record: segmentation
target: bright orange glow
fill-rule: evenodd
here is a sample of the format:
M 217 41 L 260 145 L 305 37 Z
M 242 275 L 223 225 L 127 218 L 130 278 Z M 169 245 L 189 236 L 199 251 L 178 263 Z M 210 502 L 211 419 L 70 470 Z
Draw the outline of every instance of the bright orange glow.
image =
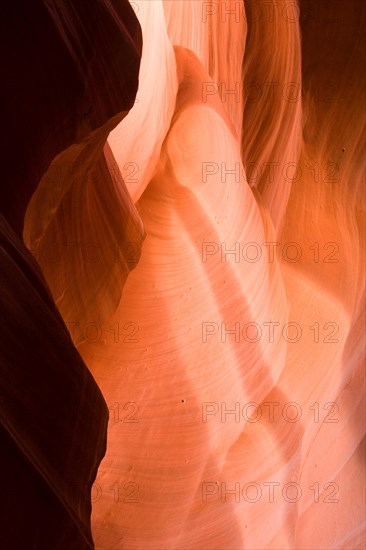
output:
M 95 194 L 84 191 L 80 180 L 61 207 L 35 216 L 48 188 L 41 184 L 28 209 L 25 233 L 26 244 L 57 242 L 66 234 L 85 246 L 73 264 L 63 257 L 62 263 L 39 260 L 56 301 L 80 353 L 102 391 L 110 411 L 107 451 L 92 491 L 92 529 L 97 550 L 352 549 L 364 547 L 364 368 L 364 166 L 361 153 L 364 124 L 362 113 L 363 76 L 350 68 L 359 50 L 352 50 L 349 40 L 357 34 L 357 17 L 348 12 L 346 0 L 332 3 L 339 8 L 326 16 L 315 0 L 301 3 L 309 19 L 302 21 L 295 1 L 259 2 L 184 0 L 134 0 L 131 4 L 141 24 L 144 41 L 139 86 L 134 107 L 114 129 L 100 137 L 98 156 L 103 148 L 102 169 Z M 331 46 L 317 47 L 313 39 L 337 44 L 338 64 L 332 61 Z M 113 243 L 131 261 L 120 268 Z M 119 199 L 108 203 L 111 181 Z M 120 220 L 128 212 L 129 224 L 121 229 Z M 73 200 L 80 202 L 74 217 Z

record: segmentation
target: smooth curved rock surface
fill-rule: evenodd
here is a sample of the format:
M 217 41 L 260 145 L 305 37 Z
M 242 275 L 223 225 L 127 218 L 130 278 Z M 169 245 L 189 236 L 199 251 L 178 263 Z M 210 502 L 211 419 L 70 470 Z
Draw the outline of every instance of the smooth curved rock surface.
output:
M 221 549 L 363 548 L 364 536 L 364 470 L 362 453 L 365 429 L 362 363 L 364 343 L 360 320 L 363 314 L 363 224 L 359 212 L 364 211 L 363 164 L 359 156 L 364 117 L 348 112 L 351 102 L 364 87 L 360 65 L 350 59 L 363 43 L 358 30 L 363 11 L 360 3 L 341 3 L 335 24 L 333 14 L 316 2 L 302 3 L 300 19 L 295 2 L 290 13 L 286 2 L 271 3 L 273 20 L 254 21 L 258 3 L 244 2 L 246 18 L 236 16 L 239 2 L 213 3 L 162 1 L 168 36 L 175 47 L 178 87 L 174 113 L 151 181 L 134 197 L 147 234 L 138 268 L 129 276 L 117 311 L 102 327 L 105 334 L 111 327 L 133 325 L 136 329 L 132 338 L 109 338 L 97 344 L 84 342 L 79 349 L 105 394 L 111 413 L 107 453 L 97 475 L 99 495 L 93 507 L 93 528 L 98 549 L 112 548 Z M 146 3 L 136 2 L 144 35 L 157 48 L 167 40 L 152 33 L 142 16 Z M 243 338 L 237 331 L 252 321 L 263 329 L 258 342 Z M 332 78 L 339 84 L 341 103 L 333 105 L 323 99 Z M 135 118 L 145 142 L 156 134 L 153 119 L 142 122 Z M 237 78 L 243 98 L 237 103 L 223 94 Z M 158 106 L 166 95 L 164 79 L 152 82 Z M 337 112 L 354 122 L 339 132 Z M 247 94 L 250 82 L 261 92 L 262 102 Z M 138 159 L 137 126 L 130 147 Z M 241 254 L 248 242 L 256 245 L 245 259 Z M 209 335 L 202 337 L 204 322 L 210 322 Z M 262 257 L 257 261 L 250 261 L 258 247 Z M 159 14 L 160 1 L 148 4 Z M 205 423 L 202 418 L 208 403 L 211 408 Z M 111 145 L 117 157 L 119 144 L 112 139 Z M 352 48 L 346 46 L 353 35 L 357 37 Z M 316 84 L 319 98 L 308 91 Z M 337 182 L 328 180 L 337 168 Z M 230 58 L 230 47 L 240 45 Z M 352 185 L 345 174 L 352 172 Z
M 3 501 L 1 541 L 4 548 L 19 549 L 23 547 L 45 548 L 93 548 L 90 526 L 91 503 L 90 499 L 91 487 L 100 461 L 104 455 L 106 443 L 105 433 L 108 415 L 103 397 L 73 344 L 65 325 L 57 310 L 37 264 L 2 216 L 0 221 L 1 291 L 0 308 L 2 321 L 0 362 L 1 370 L 1 406 L 0 410 L 2 463 L 1 485 Z
M 61 283 L 64 290 L 72 280 L 73 290 L 63 298 L 67 306 L 72 302 L 79 320 L 91 302 L 86 291 L 80 298 L 73 284 L 78 278 L 84 288 L 97 285 L 100 279 L 106 278 L 107 264 L 115 263 L 115 270 L 121 275 L 114 291 L 103 295 L 106 309 L 114 310 L 114 301 L 118 302 L 125 274 L 137 264 L 139 249 L 132 264 L 123 252 L 105 260 L 93 274 L 80 271 L 80 263 L 63 261 L 56 268 L 52 256 L 39 257 L 38 250 L 33 250 L 39 264 L 21 240 L 26 209 L 25 239 L 30 248 L 37 248 L 38 243 L 60 247 L 78 231 L 76 239 L 83 239 L 80 228 L 84 230 L 89 243 L 95 236 L 90 227 L 90 217 L 104 218 L 99 227 L 129 238 L 140 244 L 143 236 L 141 222 L 118 174 L 118 192 L 106 166 L 111 156 L 104 148 L 108 133 L 127 113 L 133 104 L 138 84 L 138 74 L 141 51 L 141 31 L 133 11 L 127 2 L 98 1 L 89 6 L 83 2 L 67 0 L 8 4 L 1 20 L 1 45 L 3 68 L 8 78 L 3 88 L 2 114 L 3 156 L 0 197 L 0 359 L 1 381 L 0 422 L 1 456 L 1 547 L 13 550 L 25 548 L 75 550 L 94 548 L 90 522 L 92 489 L 98 466 L 105 452 L 108 409 L 99 388 L 74 346 L 64 309 L 62 318 L 54 300 Z M 94 163 L 100 168 L 102 181 L 94 192 L 79 172 Z M 75 182 L 66 171 L 57 177 L 70 163 L 77 165 Z M 56 272 L 61 282 L 51 283 Z M 77 213 L 80 208 L 86 213 L 84 219 Z M 106 85 L 110 80 L 114 83 L 108 90 Z M 110 204 L 105 200 L 108 188 Z M 107 222 L 111 213 L 115 222 Z
M 365 547 L 364 388 L 365 209 L 363 141 L 365 135 L 364 92 L 365 3 L 360 0 L 325 2 L 321 0 L 273 1 L 134 0 L 130 2 L 141 25 L 144 45 L 136 104 L 104 142 L 109 128 L 101 128 L 92 145 L 92 156 L 101 172 L 102 189 L 79 173 L 65 195 L 56 195 L 57 211 L 44 206 L 50 186 L 44 179 L 27 214 L 26 235 L 49 243 L 60 234 L 83 241 L 98 233 L 103 242 L 118 231 L 119 213 L 132 222 L 120 232 L 124 244 L 135 235 L 141 243 L 139 260 L 134 270 L 107 262 L 84 267 L 82 251 L 76 268 L 42 266 L 66 322 L 72 315 L 79 322 L 78 349 L 102 391 L 110 412 L 106 452 L 93 487 L 92 528 L 97 550 L 138 550 L 315 549 L 360 550 Z M 77 205 L 82 224 L 73 219 L 73 204 Z M 114 196 L 119 196 L 107 214 L 106 204 Z M 66 155 L 78 155 L 80 150 L 69 150 Z

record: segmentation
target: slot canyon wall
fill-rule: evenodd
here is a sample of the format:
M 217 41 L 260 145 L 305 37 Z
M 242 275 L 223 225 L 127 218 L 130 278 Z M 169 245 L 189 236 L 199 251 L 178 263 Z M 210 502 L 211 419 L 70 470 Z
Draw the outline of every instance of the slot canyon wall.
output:
M 1 35 L 4 72 L 2 184 L 0 194 L 0 254 L 2 509 L 1 546 L 7 549 L 190 550 L 365 549 L 365 401 L 364 397 L 365 305 L 365 3 L 361 0 L 92 0 L 39 0 L 5 8 Z

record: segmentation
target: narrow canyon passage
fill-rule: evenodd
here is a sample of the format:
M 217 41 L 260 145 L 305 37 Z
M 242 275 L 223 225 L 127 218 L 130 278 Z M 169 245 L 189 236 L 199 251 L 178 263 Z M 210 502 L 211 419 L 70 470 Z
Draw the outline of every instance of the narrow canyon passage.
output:
M 22 39 L 17 38 L 18 13 L 9 8 L 3 51 L 13 51 L 4 61 L 9 80 L 4 101 L 4 182 L 0 199 L 0 314 L 4 326 L 1 339 L 2 397 L 0 410 L 3 453 L 4 516 L 0 546 L 7 549 L 106 550 L 360 550 L 365 549 L 365 150 L 365 1 L 361 0 L 96 0 L 87 7 L 81 0 L 37 0 L 35 9 L 22 6 Z M 13 490 L 19 484 L 27 488 L 30 497 L 18 504 Z

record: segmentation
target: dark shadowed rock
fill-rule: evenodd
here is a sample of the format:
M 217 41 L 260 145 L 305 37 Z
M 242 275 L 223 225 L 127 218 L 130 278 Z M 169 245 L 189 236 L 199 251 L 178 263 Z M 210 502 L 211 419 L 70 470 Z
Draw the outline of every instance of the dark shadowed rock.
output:
M 38 549 L 81 550 L 93 547 L 90 525 L 91 491 L 99 464 L 105 452 L 108 409 L 99 389 L 76 349 L 36 261 L 21 240 L 25 212 L 31 197 L 53 159 L 69 148 L 79 147 L 85 158 L 91 149 L 103 167 L 102 151 L 108 133 L 126 114 L 133 105 L 137 89 L 142 42 L 139 24 L 128 2 L 100 0 L 90 3 L 79 0 L 37 1 L 9 4 L 2 10 L 0 40 L 3 72 L 2 99 L 2 152 L 0 202 L 0 377 L 1 512 L 0 547 L 9 550 L 32 548 Z M 142 239 L 141 223 L 135 212 L 130 225 Z M 133 210 L 126 193 L 122 210 L 127 213 Z

